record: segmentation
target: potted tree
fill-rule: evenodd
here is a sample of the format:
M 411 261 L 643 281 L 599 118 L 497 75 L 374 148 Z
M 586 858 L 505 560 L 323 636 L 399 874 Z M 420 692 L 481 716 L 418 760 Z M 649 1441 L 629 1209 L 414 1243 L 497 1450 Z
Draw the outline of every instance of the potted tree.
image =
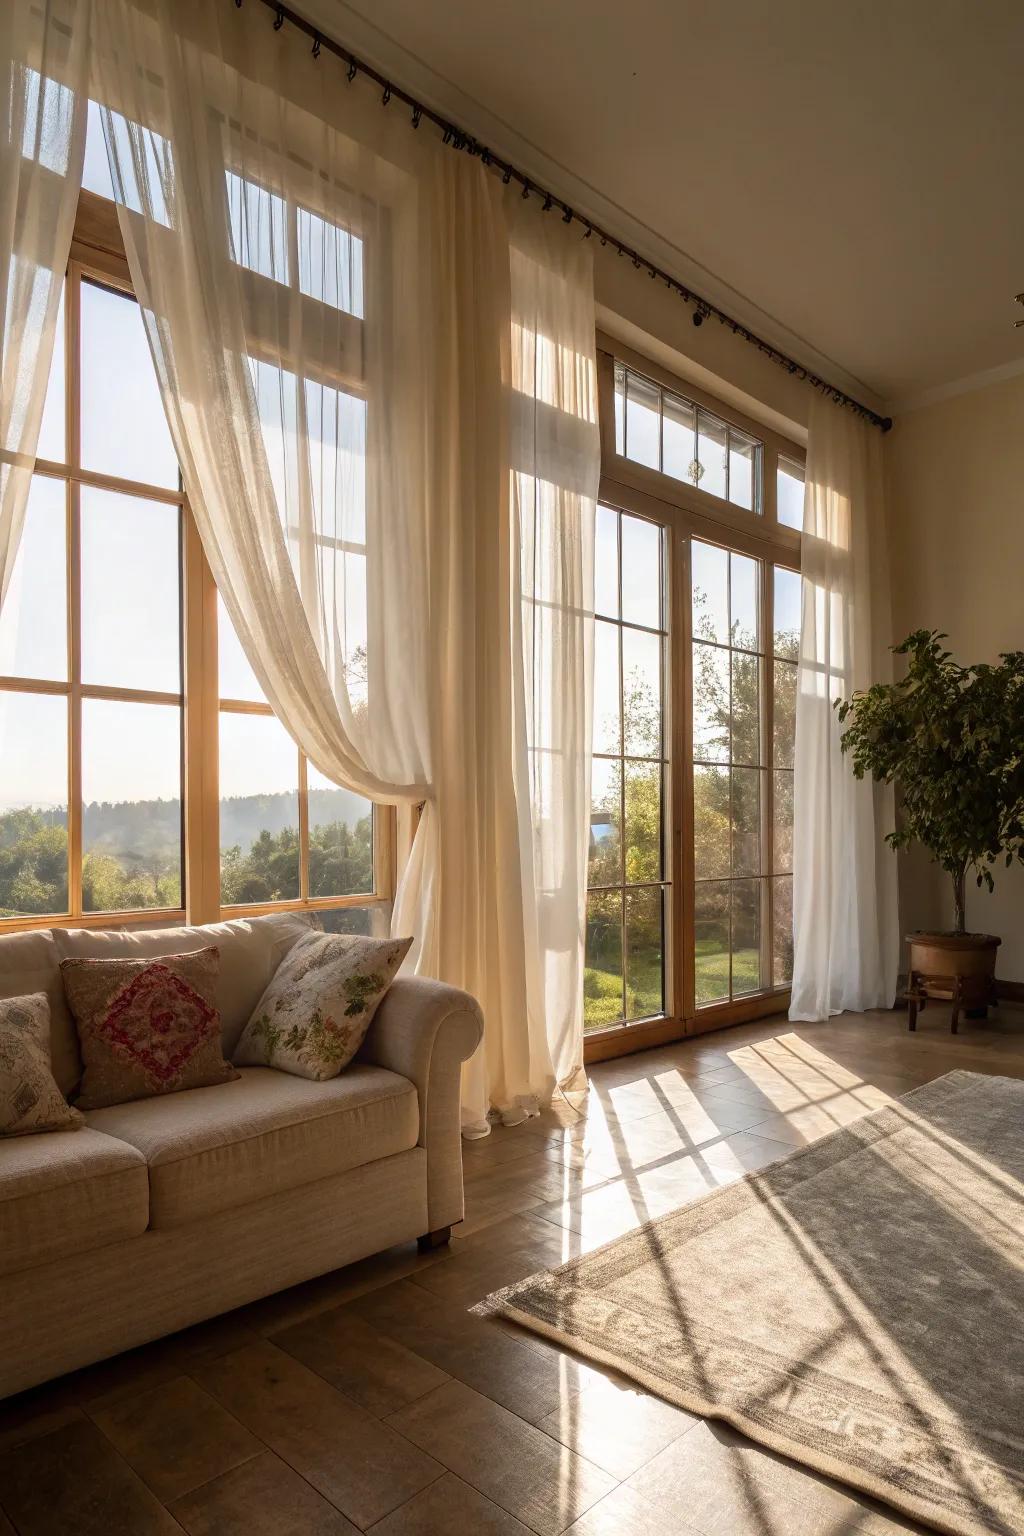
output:
M 937 631 L 917 630 L 893 650 L 909 659 L 901 681 L 877 685 L 834 704 L 844 729 L 841 743 L 856 776 L 896 785 L 899 802 L 898 822 L 886 839 L 894 850 L 920 842 L 951 878 L 954 922 L 952 931 L 908 934 L 910 1027 L 915 1028 L 917 1008 L 927 996 L 952 999 L 954 1033 L 961 1005 L 982 1014 L 993 997 L 997 936 L 966 931 L 966 885 L 970 873 L 980 888 L 994 889 L 993 867 L 999 860 L 1024 863 L 1024 652 L 1005 653 L 997 665 L 961 666 L 941 643 L 948 637 Z

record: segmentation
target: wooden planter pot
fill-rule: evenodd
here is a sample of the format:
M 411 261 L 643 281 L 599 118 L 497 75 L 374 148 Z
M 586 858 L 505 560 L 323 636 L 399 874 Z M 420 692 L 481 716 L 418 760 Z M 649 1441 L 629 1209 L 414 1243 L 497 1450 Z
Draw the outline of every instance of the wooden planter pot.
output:
M 918 1011 L 923 1010 L 928 999 L 948 1000 L 952 1002 L 951 1033 L 957 1033 L 961 1007 L 972 1017 L 986 1017 L 988 1005 L 995 1002 L 995 956 L 1002 939 L 994 935 L 916 932 L 906 936 L 910 951 L 907 995 L 909 1029 L 915 1031 Z

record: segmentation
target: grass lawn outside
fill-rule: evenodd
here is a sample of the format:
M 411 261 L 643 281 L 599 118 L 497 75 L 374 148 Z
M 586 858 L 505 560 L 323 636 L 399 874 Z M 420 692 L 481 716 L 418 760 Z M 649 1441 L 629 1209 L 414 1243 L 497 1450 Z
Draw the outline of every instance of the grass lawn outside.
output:
M 604 1028 L 623 1022 L 622 993 L 622 977 L 620 973 L 588 967 L 584 977 L 584 1026 L 587 1031 Z M 696 963 L 696 1002 L 698 1006 L 729 999 L 729 951 L 712 940 L 700 940 L 697 944 Z M 635 1018 L 660 1014 L 663 1010 L 662 983 L 660 965 L 634 966 L 633 983 L 627 990 L 628 1017 Z M 755 947 L 734 952 L 732 958 L 733 995 L 757 991 L 760 986 L 760 953 Z

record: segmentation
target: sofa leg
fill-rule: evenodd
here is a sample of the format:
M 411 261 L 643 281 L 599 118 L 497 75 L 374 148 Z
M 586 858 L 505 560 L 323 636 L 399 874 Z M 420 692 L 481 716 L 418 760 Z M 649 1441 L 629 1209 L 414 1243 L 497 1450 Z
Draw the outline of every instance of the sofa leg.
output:
M 421 1235 L 418 1239 L 418 1249 L 420 1253 L 427 1253 L 446 1245 L 450 1242 L 451 1234 L 451 1225 Z

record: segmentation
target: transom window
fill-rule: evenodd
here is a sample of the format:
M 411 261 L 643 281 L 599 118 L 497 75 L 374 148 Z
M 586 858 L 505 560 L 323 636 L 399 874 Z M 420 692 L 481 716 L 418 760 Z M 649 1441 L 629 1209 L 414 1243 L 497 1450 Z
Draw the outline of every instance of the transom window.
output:
M 760 515 L 763 502 L 763 442 L 702 406 L 617 362 L 614 377 L 615 441 L 617 455 L 691 485 L 709 495 Z

